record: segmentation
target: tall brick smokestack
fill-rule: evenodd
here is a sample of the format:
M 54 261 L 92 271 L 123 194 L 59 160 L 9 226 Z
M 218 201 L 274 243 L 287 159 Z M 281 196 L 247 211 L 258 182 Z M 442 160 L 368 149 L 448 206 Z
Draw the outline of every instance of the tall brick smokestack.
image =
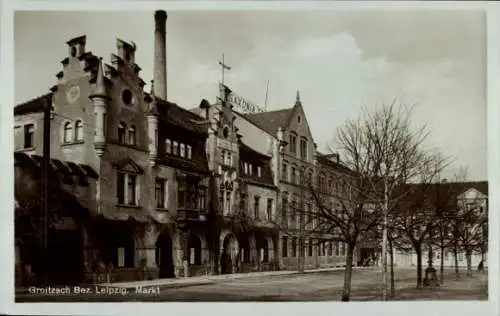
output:
M 166 26 L 167 14 L 164 10 L 155 11 L 155 21 L 154 40 L 155 44 L 154 49 L 154 88 L 155 96 L 160 99 L 167 100 L 167 76 L 166 53 Z

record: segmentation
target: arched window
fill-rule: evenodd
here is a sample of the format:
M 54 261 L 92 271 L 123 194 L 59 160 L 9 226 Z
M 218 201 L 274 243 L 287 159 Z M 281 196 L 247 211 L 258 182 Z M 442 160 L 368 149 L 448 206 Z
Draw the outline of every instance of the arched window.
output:
M 75 126 L 75 137 L 76 141 L 82 141 L 84 139 L 83 130 L 83 122 L 81 120 L 77 120 Z
M 136 129 L 134 125 L 132 125 L 129 127 L 128 134 L 128 144 L 132 145 L 136 145 Z
M 126 125 L 122 122 L 120 122 L 118 128 L 118 141 L 121 143 L 125 143 Z
M 63 139 L 64 143 L 69 143 L 73 141 L 73 127 L 71 122 L 66 122 L 64 125 L 64 132 Z

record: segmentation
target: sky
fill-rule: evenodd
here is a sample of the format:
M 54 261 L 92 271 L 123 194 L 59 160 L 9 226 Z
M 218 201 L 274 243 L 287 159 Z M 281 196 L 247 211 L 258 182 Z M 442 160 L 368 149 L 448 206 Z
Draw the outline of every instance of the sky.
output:
M 335 147 L 335 131 L 349 118 L 356 118 L 362 109 L 370 109 L 397 96 L 402 104 L 416 104 L 412 121 L 415 126 L 428 126 L 430 133 L 425 145 L 438 149 L 455 161 L 444 176 L 451 178 L 460 167 L 467 167 L 469 180 L 486 180 L 486 134 L 486 18 L 483 12 L 451 11 L 357 11 L 233 11 L 217 12 L 169 11 L 167 25 L 167 57 L 168 99 L 188 109 L 197 107 L 203 97 L 214 102 L 222 72 L 218 63 L 224 52 L 225 60 L 232 68 L 225 76 L 225 83 L 239 95 L 263 107 L 265 101 L 266 83 L 269 79 L 267 110 L 292 107 L 298 89 L 314 139 L 320 150 L 327 151 L 328 146 Z M 46 12 L 16 12 L 14 21 L 15 61 L 15 102 L 20 103 L 47 92 L 56 82 L 55 74 L 61 70 L 61 62 L 68 54 L 66 41 L 76 36 L 87 35 L 87 49 L 109 62 L 111 53 L 116 53 L 116 38 L 137 43 L 136 62 L 142 69 L 141 76 L 147 83 L 152 79 L 153 55 L 153 12 Z

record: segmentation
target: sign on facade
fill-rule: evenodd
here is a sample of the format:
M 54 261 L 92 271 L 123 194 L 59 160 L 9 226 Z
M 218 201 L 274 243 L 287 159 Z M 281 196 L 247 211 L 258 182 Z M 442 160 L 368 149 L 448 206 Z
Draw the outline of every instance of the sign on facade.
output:
M 221 138 L 217 138 L 217 146 L 220 148 L 225 149 L 231 151 L 238 151 L 238 147 L 237 143 L 234 143 L 227 140 Z
M 224 91 L 230 92 L 226 94 L 226 102 L 233 106 L 233 109 L 238 112 L 244 114 L 249 114 L 260 113 L 264 112 L 264 109 L 263 109 L 257 105 L 252 102 L 247 100 L 233 92 L 231 89 L 227 88 L 227 86 L 223 86 L 225 87 Z

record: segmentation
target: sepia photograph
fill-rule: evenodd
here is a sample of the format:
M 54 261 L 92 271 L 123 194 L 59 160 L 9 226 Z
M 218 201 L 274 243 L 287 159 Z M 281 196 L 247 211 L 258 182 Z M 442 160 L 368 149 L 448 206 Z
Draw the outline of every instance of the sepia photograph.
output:
M 233 10 L 168 10 L 160 6 L 152 10 L 118 11 L 16 11 L 13 18 L 14 84 L 13 124 L 14 264 L 15 302 L 281 302 L 488 301 L 489 198 L 487 134 L 487 22 L 485 10 Z

